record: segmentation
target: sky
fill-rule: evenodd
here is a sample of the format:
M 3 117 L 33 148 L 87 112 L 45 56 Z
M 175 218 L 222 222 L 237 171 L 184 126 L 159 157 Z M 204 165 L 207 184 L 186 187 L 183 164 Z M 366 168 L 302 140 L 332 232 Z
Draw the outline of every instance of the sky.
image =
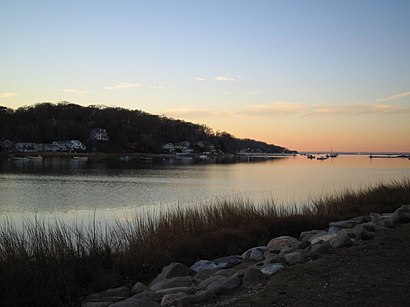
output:
M 0 0 L 0 105 L 13 108 L 39 103 L 68 101 L 82 105 L 100 105 L 124 107 L 207 125 L 215 131 L 226 131 L 237 137 L 255 139 L 301 151 L 391 151 L 410 152 L 410 1 L 406 0 L 298 0 L 184 0 L 111 1 L 77 0 Z

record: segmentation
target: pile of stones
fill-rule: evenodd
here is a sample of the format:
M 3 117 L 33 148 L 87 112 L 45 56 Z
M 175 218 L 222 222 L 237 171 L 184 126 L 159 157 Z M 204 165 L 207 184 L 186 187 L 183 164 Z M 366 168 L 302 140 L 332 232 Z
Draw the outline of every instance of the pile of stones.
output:
M 327 230 L 314 230 L 302 232 L 299 238 L 284 236 L 274 238 L 265 246 L 253 247 L 242 254 L 210 260 L 200 260 L 190 267 L 180 263 L 172 263 L 162 269 L 161 273 L 148 285 L 138 282 L 130 289 L 126 287 L 115 288 L 87 296 L 82 302 L 82 307 L 147 307 L 170 306 L 189 306 L 215 300 L 218 296 L 228 294 L 234 291 L 245 290 L 262 286 L 274 275 L 290 266 L 314 260 L 319 258 L 333 249 L 348 247 L 370 239 L 374 238 L 377 231 L 386 228 L 393 228 L 410 221 L 410 205 L 403 205 L 393 213 L 380 214 L 372 213 L 368 216 L 362 216 L 343 221 L 331 222 Z

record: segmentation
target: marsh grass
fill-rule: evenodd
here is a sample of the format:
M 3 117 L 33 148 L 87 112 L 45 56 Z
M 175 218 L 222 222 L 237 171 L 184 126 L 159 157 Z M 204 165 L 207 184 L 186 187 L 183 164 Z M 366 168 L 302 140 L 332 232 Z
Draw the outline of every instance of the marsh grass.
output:
M 271 201 L 256 205 L 241 196 L 231 199 L 219 199 L 210 205 L 167 210 L 154 215 L 146 214 L 131 214 L 124 219 L 118 220 L 114 226 L 103 225 L 94 218 L 91 223 L 85 225 L 79 222 L 69 225 L 56 218 L 51 224 L 38 219 L 24 220 L 22 227 L 16 227 L 11 221 L 6 219 L 0 229 L 0 304 L 8 306 L 40 306 L 75 305 L 78 298 L 91 292 L 121 285 L 131 285 L 136 281 L 148 281 L 158 273 L 162 267 L 172 261 L 179 261 L 190 265 L 197 260 L 241 253 L 249 247 L 265 243 L 272 237 L 283 235 L 299 236 L 300 231 L 325 228 L 330 221 L 368 214 L 372 211 L 379 212 L 391 212 L 401 205 L 410 203 L 410 179 L 404 179 L 390 184 L 381 184 L 358 190 L 348 190 L 340 194 L 322 197 L 311 200 L 302 206 L 280 206 Z

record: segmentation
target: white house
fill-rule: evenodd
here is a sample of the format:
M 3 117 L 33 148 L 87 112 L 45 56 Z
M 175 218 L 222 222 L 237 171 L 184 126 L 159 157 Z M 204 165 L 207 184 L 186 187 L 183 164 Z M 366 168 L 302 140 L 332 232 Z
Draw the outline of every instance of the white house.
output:
M 78 140 L 70 140 L 66 142 L 66 146 L 69 150 L 70 152 L 72 151 L 81 150 L 85 150 L 86 148 L 86 146 L 82 144 L 82 142 Z
M 175 147 L 173 143 L 168 143 L 164 145 L 163 144 L 162 149 L 165 151 L 169 152 L 173 152 L 175 151 Z
M 106 131 L 106 129 L 100 128 L 96 128 L 92 130 L 90 134 L 90 139 L 96 141 L 101 141 L 105 142 L 109 141 L 109 139 L 108 135 Z

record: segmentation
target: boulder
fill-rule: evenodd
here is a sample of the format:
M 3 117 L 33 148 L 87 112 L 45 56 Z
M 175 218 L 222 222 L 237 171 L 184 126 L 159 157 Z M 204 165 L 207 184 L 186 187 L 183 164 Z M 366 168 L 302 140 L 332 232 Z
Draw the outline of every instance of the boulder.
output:
M 303 263 L 307 261 L 306 253 L 303 249 L 303 251 L 297 251 L 287 254 L 284 255 L 284 257 L 286 261 L 289 265 L 294 265 L 299 263 Z
M 381 216 L 385 217 L 384 224 L 384 226 L 390 228 L 394 228 L 398 227 L 400 223 L 400 219 L 398 214 L 397 212 L 393 212 L 395 213 L 384 214 Z
M 365 226 L 362 226 L 365 224 L 358 224 L 353 228 L 353 232 L 356 238 L 358 239 L 365 240 L 369 240 L 374 238 L 374 232 L 367 231 Z
M 148 301 L 137 299 L 136 299 L 132 297 L 131 298 L 109 305 L 109 307 L 159 307 L 161 306 L 158 302 Z
M 237 277 L 233 276 L 228 278 L 215 281 L 208 286 L 207 289 L 208 291 L 212 291 L 217 295 L 226 294 L 236 289 L 241 286 L 241 280 Z
M 104 304 L 108 302 L 112 303 L 123 300 L 129 297 L 130 295 L 130 291 L 128 288 L 124 287 L 117 287 L 119 288 L 114 288 L 87 296 L 83 303 L 83 306 L 85 303 L 92 302 L 96 302 Z M 90 306 L 89 304 L 86 306 Z
M 317 244 L 317 243 L 329 241 L 331 239 L 337 236 L 337 234 L 335 233 L 327 233 L 326 231 L 326 235 L 318 236 L 314 238 L 312 238 L 310 243 L 313 245 Z
M 219 258 L 212 260 L 211 261 L 217 264 L 226 264 L 226 268 L 230 268 L 230 267 L 234 266 L 243 262 L 243 258 L 241 256 L 237 255 L 232 255 L 234 256 L 230 256 Z
M 339 231 L 336 237 L 335 237 L 330 240 L 330 244 L 332 248 L 348 247 L 353 245 L 353 242 L 350 237 L 348 233 L 346 232 Z
M 266 280 L 266 276 L 259 270 L 255 268 L 249 267 L 243 273 L 242 285 L 246 288 L 252 288 L 265 284 Z
M 316 235 L 321 232 L 323 232 L 323 230 L 312 230 L 310 231 L 305 231 L 300 234 L 300 240 L 305 241 L 310 241 L 310 239 Z
M 201 303 L 213 300 L 216 298 L 216 294 L 211 291 L 200 291 L 193 295 L 187 294 L 180 293 L 182 294 L 176 295 L 165 295 L 161 303 L 162 306 L 191 306 L 195 304 Z
M 308 240 L 306 240 L 312 244 L 315 244 L 311 242 L 315 240 L 316 240 L 316 239 L 324 236 L 329 234 L 329 232 L 327 231 L 321 231 L 319 232 L 314 235 Z
M 200 260 L 190 267 L 192 268 L 191 269 L 197 272 L 200 272 L 206 270 L 214 270 L 226 268 L 229 266 L 228 263 L 217 263 L 212 261 L 206 260 Z
M 143 283 L 139 282 L 137 282 L 133 287 L 131 290 L 131 294 L 135 295 L 136 294 L 140 293 L 148 289 L 147 288 Z
M 215 273 L 219 271 L 221 269 L 203 269 L 205 270 L 200 270 L 196 275 L 195 273 L 194 278 L 202 280 L 208 279 L 210 277 Z
M 149 289 L 148 289 L 133 296 L 131 297 L 138 300 L 160 302 L 162 297 L 160 294 L 154 291 L 152 291 Z
M 395 211 L 395 212 L 398 216 L 400 221 L 401 222 L 405 223 L 410 222 L 410 205 L 402 205 L 402 206 Z
M 169 279 L 174 277 L 189 276 L 193 276 L 196 272 L 190 268 L 182 264 L 177 262 L 174 262 L 163 268 L 161 273 L 149 284 L 152 285 L 159 282 L 160 281 L 165 279 Z
M 85 302 L 81 304 L 81 307 L 106 307 L 112 304 L 112 302 Z
M 297 242 L 298 242 L 298 240 L 292 237 L 288 236 L 283 236 L 275 238 L 274 238 L 269 241 L 267 245 L 267 246 L 270 250 L 279 252 L 282 248 L 292 243 Z
M 312 245 L 307 249 L 308 252 L 316 254 L 328 254 L 331 248 L 329 240 L 321 242 L 320 242 L 319 242 Z
M 177 293 L 182 293 L 191 294 L 195 292 L 194 288 L 190 287 L 176 287 L 172 288 L 168 288 L 162 289 L 155 291 L 157 293 L 161 295 Z
M 260 247 L 255 247 L 248 250 L 241 255 L 241 256 L 245 262 L 252 261 L 257 261 L 255 262 L 262 261 L 264 258 L 265 252 L 269 252 L 271 250 L 265 246 L 258 246 Z
M 233 269 L 223 269 L 225 270 L 220 270 L 214 273 L 213 276 L 218 276 L 229 277 L 235 274 L 236 272 L 237 274 L 237 271 Z
M 199 289 L 203 289 L 203 290 L 207 289 L 209 285 L 217 281 L 221 280 L 225 280 L 226 278 L 226 277 L 221 275 L 217 275 L 215 276 L 211 276 L 211 277 L 200 282 L 197 287 Z
M 371 221 L 371 220 L 370 216 L 359 216 L 361 217 L 357 217 L 347 220 L 340 221 L 334 222 L 330 222 L 329 225 L 330 227 L 334 226 L 340 228 L 352 228 L 358 224 L 366 223 L 367 222 Z
M 177 306 L 178 304 L 177 300 L 188 295 L 185 293 L 179 292 L 181 293 L 175 293 L 165 294 L 162 299 L 161 302 L 161 306 Z
M 151 291 L 155 291 L 163 289 L 179 287 L 191 287 L 197 285 L 200 281 L 196 279 L 191 276 L 180 276 L 182 277 L 177 277 L 166 279 L 164 279 L 150 286 Z
M 282 255 L 293 252 L 297 250 L 304 249 L 310 245 L 311 244 L 307 241 L 301 241 L 297 240 L 297 241 L 292 242 L 287 245 L 281 249 L 279 255 Z
M 272 254 L 274 253 L 266 255 L 266 256 L 264 260 L 263 265 L 267 266 L 268 265 L 274 263 L 278 263 L 283 262 L 285 261 L 282 255 L 274 254 Z
M 282 264 L 275 263 L 277 264 L 272 264 L 265 267 L 261 269 L 261 272 L 266 275 L 271 276 L 277 273 L 281 271 L 286 267 Z
M 339 228 L 335 226 L 331 226 L 330 228 L 329 226 L 328 232 L 329 234 L 336 233 L 339 231 Z

